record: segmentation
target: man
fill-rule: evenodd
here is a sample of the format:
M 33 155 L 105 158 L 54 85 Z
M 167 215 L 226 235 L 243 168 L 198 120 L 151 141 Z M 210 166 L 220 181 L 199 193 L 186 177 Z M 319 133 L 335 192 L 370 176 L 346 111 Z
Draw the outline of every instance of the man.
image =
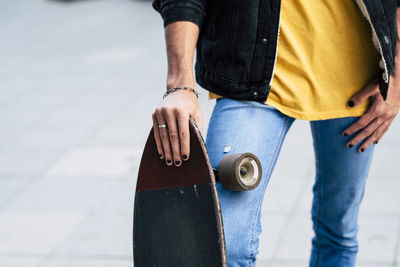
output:
M 194 89 L 193 58 L 196 47 L 196 81 L 210 92 L 210 98 L 217 98 L 208 130 L 206 142 L 212 166 L 216 168 L 225 153 L 251 152 L 257 155 L 263 165 L 263 180 L 255 190 L 243 192 L 230 192 L 217 183 L 225 230 L 228 266 L 254 266 L 258 249 L 258 237 L 261 232 L 260 212 L 263 196 L 286 134 L 295 118 L 309 120 L 312 129 L 316 162 L 316 180 L 313 190 L 312 220 L 315 235 L 313 239 L 310 266 L 354 266 L 358 249 L 357 234 L 357 219 L 374 147 L 388 129 L 400 108 L 400 51 L 396 50 L 400 38 L 396 30 L 400 23 L 400 14 L 396 0 L 314 1 L 299 0 L 294 1 L 266 0 L 262 1 L 154 0 L 153 7 L 163 16 L 168 60 L 167 95 L 153 114 L 155 137 L 160 158 L 169 166 L 178 167 L 190 158 L 188 121 L 189 115 L 202 127 L 203 119 Z

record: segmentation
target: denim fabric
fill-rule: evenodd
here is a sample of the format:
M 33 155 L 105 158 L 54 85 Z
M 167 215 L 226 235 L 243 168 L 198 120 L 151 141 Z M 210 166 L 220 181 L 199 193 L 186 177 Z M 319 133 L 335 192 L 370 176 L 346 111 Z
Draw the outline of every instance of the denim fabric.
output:
M 228 191 L 217 181 L 217 190 L 221 205 L 227 250 L 228 266 L 233 267 L 255 266 L 259 242 L 259 235 L 262 231 L 260 218 L 263 198 L 285 137 L 292 124 L 294 119 L 283 114 L 271 106 L 252 101 L 241 101 L 222 98 L 218 99 L 211 117 L 206 140 L 206 144 L 212 167 L 217 168 L 220 161 L 226 153 L 231 153 L 251 152 L 258 156 L 262 164 L 263 177 L 258 187 L 250 191 Z M 314 195 L 311 214 L 315 235 L 312 241 L 312 248 L 310 266 L 315 267 L 347 267 L 354 266 L 358 249 L 357 236 L 357 218 L 374 149 L 373 145 L 365 151 L 361 153 L 357 151 L 357 146 L 350 148 L 346 148 L 345 144 L 352 136 L 343 137 L 341 132 L 358 118 L 356 117 L 340 118 L 310 122 L 314 143 L 316 162 L 316 179 L 313 189 Z M 290 167 L 290 161 L 286 164 Z M 226 147 L 231 149 L 227 152 Z
M 195 70 L 197 83 L 207 90 L 231 99 L 250 100 L 261 102 L 265 102 L 269 95 L 275 62 L 280 19 L 281 0 L 217 0 L 153 0 L 152 6 L 162 17 L 165 26 L 175 21 L 191 21 L 199 26 L 200 32 L 197 47 Z M 366 14 L 370 19 L 386 63 L 389 76 L 385 82 L 380 74 L 379 81 L 382 96 L 386 98 L 390 75 L 393 71 L 396 46 L 397 42 L 396 13 L 398 1 L 394 0 L 355 0 L 364 5 Z M 364 41 L 371 41 L 371 37 Z M 360 36 L 354 36 L 355 40 Z

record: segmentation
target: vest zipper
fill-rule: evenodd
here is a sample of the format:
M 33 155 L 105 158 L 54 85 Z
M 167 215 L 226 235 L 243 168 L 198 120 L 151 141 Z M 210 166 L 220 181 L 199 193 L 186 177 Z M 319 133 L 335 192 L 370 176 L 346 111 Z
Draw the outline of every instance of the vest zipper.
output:
M 381 59 L 379 63 L 380 68 L 384 70 L 383 74 L 382 72 L 382 77 L 385 82 L 388 83 L 388 71 L 386 62 L 384 57 L 381 43 L 377 35 L 376 31 L 372 22 L 364 1 L 365 0 L 355 0 L 358 5 L 362 13 L 369 23 L 372 31 L 372 40 L 374 45 L 380 54 L 381 55 Z

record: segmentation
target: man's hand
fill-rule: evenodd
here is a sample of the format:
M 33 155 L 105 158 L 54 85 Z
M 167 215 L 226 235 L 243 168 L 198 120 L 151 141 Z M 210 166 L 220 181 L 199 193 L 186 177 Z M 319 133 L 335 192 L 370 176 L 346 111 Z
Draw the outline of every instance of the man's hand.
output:
M 358 132 L 345 146 L 349 147 L 353 146 L 364 140 L 360 147 L 359 146 L 358 151 L 362 152 L 370 146 L 372 142 L 377 143 L 388 129 L 399 110 L 400 106 L 400 31 L 397 31 L 395 63 L 393 72 L 390 76 L 388 95 L 386 101 L 384 101 L 379 91 L 378 79 L 376 79 L 371 82 L 362 90 L 355 95 L 348 101 L 347 106 L 352 107 L 358 105 L 368 98 L 371 97 L 371 105 L 366 113 L 361 116 L 357 121 L 345 130 L 344 130 L 343 135 L 349 135 Z M 397 29 L 400 29 L 400 6 L 396 10 L 396 21 Z
M 344 136 L 350 135 L 358 131 L 358 133 L 345 145 L 348 147 L 354 146 L 361 141 L 363 141 L 357 151 L 362 152 L 370 146 L 373 142 L 377 144 L 384 134 L 389 128 L 400 108 L 400 80 L 399 76 L 391 75 L 390 80 L 388 94 L 386 101 L 384 101 L 379 91 L 378 79 L 376 79 L 371 82 L 363 89 L 352 97 L 350 99 L 347 104 L 350 108 L 356 106 L 365 101 L 367 98 L 371 98 L 371 104 L 367 112 L 360 117 L 356 122 L 343 131 Z
M 167 166 L 173 165 L 178 166 L 182 165 L 182 160 L 189 160 L 190 146 L 189 117 L 192 117 L 202 132 L 203 119 L 196 95 L 192 91 L 186 90 L 178 90 L 169 94 L 158 106 L 152 116 L 153 120 L 154 134 L 158 152 L 161 159 L 165 159 Z M 180 85 L 188 86 L 195 89 L 195 82 L 193 70 L 193 62 L 194 54 L 199 34 L 199 27 L 194 23 L 190 21 L 175 21 L 165 26 L 165 35 L 168 63 L 167 86 L 167 91 L 173 87 Z M 166 127 L 159 128 L 159 125 L 166 125 Z
M 160 159 L 165 159 L 167 165 L 171 167 L 174 161 L 175 166 L 179 166 L 182 164 L 182 160 L 189 160 L 190 148 L 189 117 L 193 118 L 202 133 L 203 123 L 203 118 L 196 95 L 192 91 L 186 90 L 178 90 L 169 94 L 158 106 L 152 116 L 153 120 L 154 134 Z M 162 129 L 157 126 L 164 124 L 168 126 Z

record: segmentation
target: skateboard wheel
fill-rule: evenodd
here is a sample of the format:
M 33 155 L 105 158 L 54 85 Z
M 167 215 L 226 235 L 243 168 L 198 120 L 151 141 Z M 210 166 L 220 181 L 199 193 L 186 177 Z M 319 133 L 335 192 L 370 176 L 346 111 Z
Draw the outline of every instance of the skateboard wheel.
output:
M 225 188 L 234 191 L 244 191 L 251 190 L 258 186 L 261 180 L 262 174 L 262 170 L 260 162 L 258 158 L 254 154 L 250 153 L 239 153 L 237 154 L 229 154 L 224 157 L 221 161 L 218 168 L 218 176 L 219 180 Z

